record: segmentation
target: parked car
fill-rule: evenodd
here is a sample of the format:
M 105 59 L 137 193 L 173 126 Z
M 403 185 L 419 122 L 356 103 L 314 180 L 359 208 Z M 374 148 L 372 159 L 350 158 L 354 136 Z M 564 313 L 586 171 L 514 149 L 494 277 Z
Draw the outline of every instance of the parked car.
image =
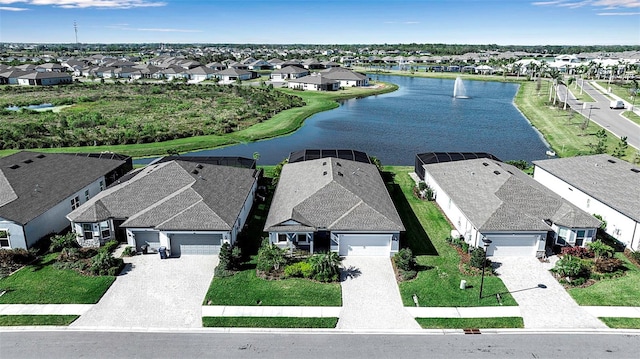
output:
M 610 102 L 610 109 L 624 109 L 625 107 L 624 102 L 620 100 L 615 100 Z

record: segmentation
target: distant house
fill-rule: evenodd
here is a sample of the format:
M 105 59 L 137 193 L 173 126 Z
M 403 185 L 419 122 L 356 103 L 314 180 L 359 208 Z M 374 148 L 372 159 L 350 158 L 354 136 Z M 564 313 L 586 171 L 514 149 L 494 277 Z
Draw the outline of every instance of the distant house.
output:
M 262 60 L 255 60 L 255 61 L 248 63 L 248 69 L 251 70 L 255 71 L 262 70 L 272 70 L 274 66 L 270 63 L 266 61 Z
M 296 89 L 316 91 L 334 91 L 339 90 L 340 86 L 340 82 L 323 76 L 319 73 L 313 73 L 313 74 L 298 78 L 289 80 L 288 85 L 289 88 Z
M 425 173 L 421 179 L 434 191 L 435 200 L 457 231 L 470 246 L 483 247 L 483 237 L 492 241 L 486 253 L 490 256 L 544 256 L 547 248 L 555 245 L 584 247 L 595 238 L 596 230 L 601 222 L 588 213 L 584 212 L 537 182 L 515 167 L 491 158 L 477 158 L 446 161 L 445 156 L 436 156 L 439 160 L 421 165 Z
M 29 73 L 22 75 L 18 77 L 18 85 L 37 86 L 45 86 L 65 84 L 69 84 L 73 82 L 71 75 L 67 73 L 55 72 L 29 72 Z
M 106 241 L 119 237 L 138 251 L 156 251 L 163 245 L 174 256 L 190 254 L 217 254 L 223 243 L 234 244 L 238 234 L 244 227 L 253 203 L 260 172 L 255 169 L 255 161 L 247 159 L 221 159 L 202 157 L 174 157 L 147 166 L 128 179 L 102 192 L 72 212 L 67 216 L 81 244 L 88 246 L 97 246 Z
M 214 70 L 208 67 L 204 66 L 201 66 L 194 68 L 187 71 L 192 81 L 198 82 L 210 79 L 215 77 L 216 70 Z
M 227 68 L 229 69 L 222 70 L 215 73 L 215 76 L 220 79 L 220 83 L 232 83 L 238 80 L 242 81 L 247 80 L 253 79 L 258 77 L 257 73 L 250 71 L 233 68 Z
M 333 67 L 326 70 L 320 71 L 320 72 L 324 78 L 335 80 L 339 82 L 340 87 L 360 87 L 369 85 L 369 78 L 364 74 L 357 72 L 353 71 L 349 69 L 338 67 Z
M 565 199 L 588 213 L 601 215 L 606 224 L 606 232 L 633 250 L 640 252 L 640 167 L 605 154 L 599 155 L 583 156 L 535 161 L 534 179 Z
M 283 82 L 288 80 L 295 79 L 310 75 L 310 71 L 296 66 L 287 66 L 281 69 L 273 71 L 270 75 L 270 79 L 275 82 Z
M 297 156 L 297 161 L 292 159 L 283 167 L 265 225 L 264 230 L 269 233 L 269 240 L 280 247 L 291 249 L 295 248 L 312 252 L 331 251 L 343 256 L 391 256 L 399 250 L 399 234 L 405 229 L 376 166 L 370 163 L 366 154 L 359 156 L 351 151 L 348 157 L 341 156 L 339 151 L 310 151 L 315 152 Z M 332 157 L 321 157 L 332 153 Z M 362 161 L 354 161 L 358 157 Z
M 60 154 L 31 152 L 23 151 L 0 159 L 0 248 L 30 248 L 40 239 L 48 234 L 60 232 L 69 226 L 66 215 L 90 199 L 133 168 L 131 158 L 112 154 Z

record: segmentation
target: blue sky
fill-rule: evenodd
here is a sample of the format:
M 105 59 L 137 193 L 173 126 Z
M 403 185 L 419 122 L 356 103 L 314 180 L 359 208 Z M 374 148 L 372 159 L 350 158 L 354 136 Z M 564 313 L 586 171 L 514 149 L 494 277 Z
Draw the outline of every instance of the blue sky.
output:
M 422 0 L 418 1 L 388 0 L 261 0 L 255 1 L 189 0 L 0 0 L 0 42 L 75 43 L 74 20 L 78 29 L 78 41 L 84 43 L 141 43 L 148 42 L 181 43 L 356 44 L 439 43 L 462 44 L 537 45 L 640 45 L 640 0 Z

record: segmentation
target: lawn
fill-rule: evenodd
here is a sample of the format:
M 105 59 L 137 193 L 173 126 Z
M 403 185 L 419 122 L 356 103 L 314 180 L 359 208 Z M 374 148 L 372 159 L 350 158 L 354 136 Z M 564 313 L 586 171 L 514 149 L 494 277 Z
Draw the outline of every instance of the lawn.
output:
M 0 326 L 68 326 L 80 316 L 75 315 L 0 315 Z
M 633 318 L 611 317 L 600 317 L 599 319 L 605 323 L 605 324 L 611 328 L 622 329 L 640 329 L 640 318 Z
M 616 257 L 624 261 L 625 265 L 628 269 L 625 275 L 615 278 L 601 280 L 592 285 L 585 288 L 572 288 L 568 290 L 569 293 L 579 305 L 592 306 L 638 306 L 638 299 L 640 296 L 640 269 L 632 263 L 621 253 L 616 253 Z
M 239 327 L 262 328 L 335 328 L 338 318 L 331 317 L 325 318 L 284 317 L 202 317 L 203 327 Z
M 622 86 L 618 83 L 610 83 L 607 81 L 596 81 L 602 88 L 606 89 L 611 88 L 611 92 L 617 96 L 630 103 L 632 103 L 633 99 L 631 95 L 632 93 L 633 83 L 629 82 L 626 86 Z
M 39 263 L 27 266 L 8 277 L 0 279 L 0 289 L 8 291 L 0 297 L 0 304 L 96 304 L 116 278 L 109 276 L 84 276 L 72 270 L 56 270 L 52 265 L 57 254 L 49 254 Z
M 204 305 L 253 306 L 261 305 L 266 306 L 342 306 L 340 283 L 321 283 L 308 280 L 295 278 L 279 280 L 268 280 L 257 277 L 255 269 L 247 269 L 227 278 L 218 278 L 214 277 L 204 300 Z
M 413 196 L 412 189 L 414 183 L 408 174 L 414 168 L 405 166 L 385 168 L 395 174 L 395 184 L 391 193 L 407 231 L 401 239 L 401 246 L 411 248 L 416 255 L 418 264 L 422 267 L 416 279 L 406 282 L 399 283 L 400 293 L 405 306 L 414 306 L 413 295 L 417 295 L 420 306 L 449 307 L 456 306 L 463 307 L 486 306 L 500 306 L 495 294 L 500 293 L 503 305 L 517 305 L 500 279 L 495 276 L 485 276 L 482 301 L 479 299 L 480 275 L 463 275 L 458 268 L 460 257 L 457 251 L 446 242 L 445 238 L 450 236 L 451 226 L 434 202 L 420 200 Z M 467 290 L 460 290 L 459 286 L 462 279 L 467 280 Z
M 516 105 L 533 126 L 538 129 L 559 157 L 568 157 L 592 154 L 592 144 L 597 143 L 596 132 L 603 128 L 590 121 L 585 130 L 580 129 L 586 118 L 572 110 L 565 110 L 548 104 L 550 81 L 542 81 L 538 92 L 536 82 L 522 82 L 514 100 Z M 608 134 L 606 142 L 606 146 L 610 151 L 616 147 L 619 141 L 615 136 Z M 631 160 L 635 152 L 633 148 L 629 147 L 623 159 Z
M 519 317 L 499 317 L 497 318 L 416 318 L 416 321 L 425 329 L 453 329 L 482 328 L 524 328 L 523 318 Z
M 622 114 L 623 116 L 637 124 L 640 125 L 640 116 L 635 113 L 636 112 L 628 111 L 624 111 Z

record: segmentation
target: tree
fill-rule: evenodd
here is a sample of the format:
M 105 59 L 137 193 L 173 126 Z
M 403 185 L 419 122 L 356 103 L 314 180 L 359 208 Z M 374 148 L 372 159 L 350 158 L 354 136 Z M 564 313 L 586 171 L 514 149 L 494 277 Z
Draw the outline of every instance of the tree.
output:
M 625 137 L 621 137 L 619 142 L 614 150 L 612 155 L 617 158 L 621 158 L 625 156 L 628 146 L 627 140 L 627 136 L 623 136 Z
M 326 253 L 315 254 L 308 259 L 312 267 L 314 274 L 314 279 L 323 282 L 338 281 L 340 276 L 340 265 L 342 260 L 337 252 L 330 252 Z
M 265 239 L 257 254 L 257 262 L 256 266 L 257 270 L 264 272 L 278 272 L 282 266 L 284 266 L 287 262 L 284 251 L 274 244 L 270 243 L 268 239 Z
M 288 163 L 288 158 L 286 158 L 275 166 L 273 172 L 272 184 L 275 185 L 276 185 L 278 181 L 281 174 L 282 169 L 284 165 Z
M 606 143 L 607 135 L 606 130 L 602 129 L 598 131 L 597 131 L 595 135 L 597 139 L 597 143 L 595 145 L 591 144 L 592 150 L 592 154 L 602 154 L 606 153 L 606 149 L 607 149 Z

